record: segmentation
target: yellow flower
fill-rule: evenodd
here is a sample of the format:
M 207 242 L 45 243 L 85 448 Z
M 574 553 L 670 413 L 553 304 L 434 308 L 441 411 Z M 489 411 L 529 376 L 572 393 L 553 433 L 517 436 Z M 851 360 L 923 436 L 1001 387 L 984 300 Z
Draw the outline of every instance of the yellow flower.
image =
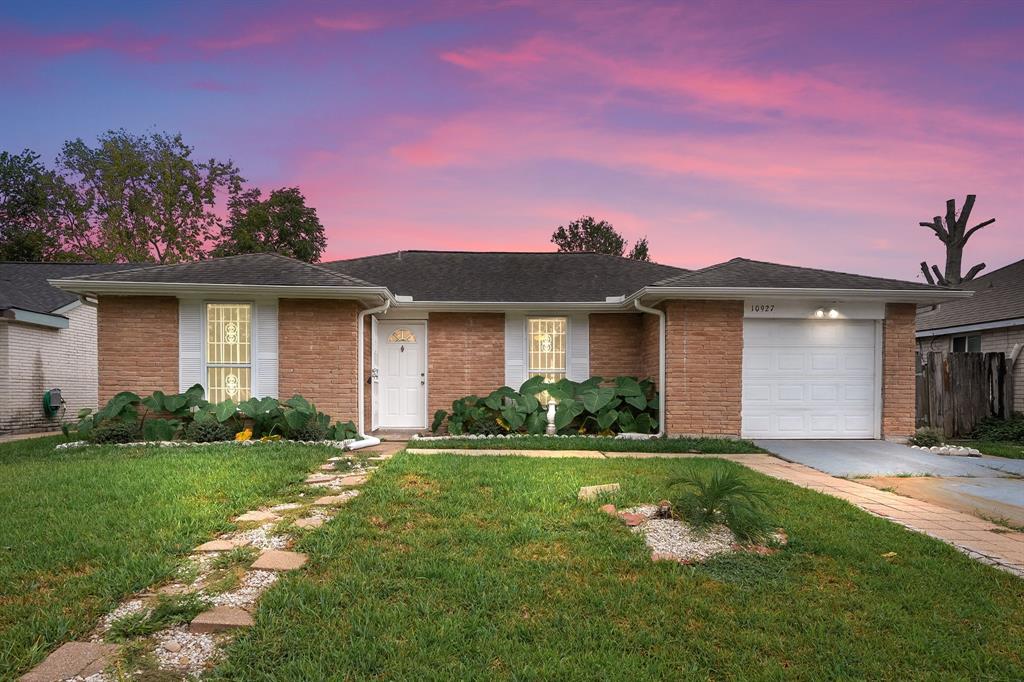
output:
M 247 428 L 242 431 L 235 434 L 235 441 L 246 441 L 251 439 L 253 433 L 251 429 Z

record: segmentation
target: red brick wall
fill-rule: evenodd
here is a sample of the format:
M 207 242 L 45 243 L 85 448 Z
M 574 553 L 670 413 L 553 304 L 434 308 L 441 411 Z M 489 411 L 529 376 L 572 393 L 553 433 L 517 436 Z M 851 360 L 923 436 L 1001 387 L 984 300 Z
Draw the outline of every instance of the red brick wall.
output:
M 98 398 L 101 406 L 119 392 L 129 390 L 144 396 L 159 389 L 166 393 L 178 393 L 178 300 L 174 297 L 130 296 L 99 296 L 98 301 L 97 322 L 98 378 Z
M 505 317 L 503 313 L 430 313 L 428 323 L 428 424 L 437 409 L 450 410 L 452 401 L 469 394 L 484 395 L 504 385 L 504 347 Z
M 653 314 L 642 314 L 641 324 L 640 345 L 639 349 L 641 364 L 640 375 L 652 380 L 657 387 L 660 380 L 659 372 L 660 334 L 660 321 L 658 316 Z
M 743 301 L 670 301 L 665 304 L 667 323 L 666 427 L 670 436 L 681 434 L 739 436 L 741 425 L 741 405 L 743 333 Z
M 638 313 L 611 314 L 607 313 L 589 315 L 589 359 L 591 376 L 600 376 L 606 379 L 623 376 L 645 377 L 643 347 L 643 315 Z
M 886 317 L 883 324 L 882 431 L 883 438 L 900 439 L 912 435 L 915 430 L 915 395 L 916 387 L 914 362 L 916 346 L 915 333 L 915 304 L 891 303 L 886 305 Z
M 279 304 L 279 396 L 284 400 L 295 394 L 301 394 L 336 421 L 357 420 L 357 326 L 358 304 L 351 301 L 308 299 L 280 299 Z

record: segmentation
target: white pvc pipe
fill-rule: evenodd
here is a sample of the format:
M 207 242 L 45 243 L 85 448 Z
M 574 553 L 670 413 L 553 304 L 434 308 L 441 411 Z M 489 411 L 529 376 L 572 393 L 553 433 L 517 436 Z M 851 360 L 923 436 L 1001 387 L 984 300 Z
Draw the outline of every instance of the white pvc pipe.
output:
M 658 385 L 659 403 L 659 429 L 657 438 L 666 434 L 665 424 L 666 418 L 666 329 L 666 313 L 661 310 L 644 306 L 640 303 L 639 299 L 634 299 L 634 305 L 637 310 L 645 313 L 656 314 L 659 318 L 659 381 Z
M 350 451 L 373 446 L 378 445 L 382 442 L 379 438 L 370 436 L 364 436 L 364 437 L 353 442 L 347 445 L 346 450 Z
M 384 313 L 390 308 L 390 299 L 386 299 L 383 305 L 361 311 L 357 317 L 357 396 L 358 410 L 357 421 L 358 425 L 357 433 L 363 440 L 374 440 L 373 446 L 380 443 L 379 439 L 366 436 L 365 431 L 365 374 L 364 370 L 365 322 L 365 316 L 371 314 Z M 357 447 L 367 447 L 368 445 L 360 445 Z M 349 449 L 357 449 L 355 446 Z

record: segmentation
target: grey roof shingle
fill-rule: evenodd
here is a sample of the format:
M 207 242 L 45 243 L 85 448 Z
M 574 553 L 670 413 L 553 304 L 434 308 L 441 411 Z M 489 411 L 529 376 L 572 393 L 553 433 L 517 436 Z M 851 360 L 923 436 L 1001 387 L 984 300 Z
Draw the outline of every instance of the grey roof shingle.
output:
M 49 313 L 79 299 L 77 295 L 51 286 L 47 280 L 68 277 L 75 277 L 140 267 L 138 264 L 62 263 L 28 262 L 0 262 L 0 310 L 14 308 L 41 313 Z
M 324 267 L 385 285 L 396 295 L 408 295 L 419 301 L 528 302 L 602 302 L 609 296 L 627 295 L 656 280 L 689 271 L 680 268 L 597 253 L 401 251 L 379 255 L 325 263 Z
M 655 285 L 669 287 L 755 287 L 759 288 L 816 289 L 881 290 L 896 291 L 941 291 L 945 289 L 915 282 L 866 276 L 826 270 L 778 264 L 741 258 L 734 259 L 685 274 L 658 281 Z
M 1024 259 L 960 285 L 962 289 L 975 291 L 974 296 L 969 299 L 955 300 L 939 304 L 932 309 L 921 309 L 917 316 L 917 331 L 924 331 L 964 325 L 979 324 L 1024 317 Z
M 176 264 L 139 266 L 126 270 L 89 276 L 79 278 L 88 281 L 182 284 L 225 284 L 279 286 L 328 286 L 373 287 L 370 283 L 318 265 L 311 264 L 274 253 L 254 253 Z

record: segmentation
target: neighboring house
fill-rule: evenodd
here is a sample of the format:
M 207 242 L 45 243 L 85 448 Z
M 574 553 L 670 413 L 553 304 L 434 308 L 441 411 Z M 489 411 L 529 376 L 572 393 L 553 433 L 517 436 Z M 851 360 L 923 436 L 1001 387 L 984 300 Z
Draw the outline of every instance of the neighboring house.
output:
M 302 394 L 337 419 L 357 419 L 362 433 L 380 429 L 425 429 L 434 411 L 467 394 L 485 394 L 504 384 L 517 387 L 531 375 L 584 380 L 591 376 L 631 375 L 656 380 L 664 401 L 664 426 L 669 434 L 811 438 L 904 438 L 914 431 L 914 323 L 916 306 L 971 294 L 926 285 L 739 259 L 693 271 L 592 253 L 478 253 L 409 251 L 315 265 L 271 254 L 254 254 L 53 280 L 59 288 L 97 299 L 99 316 L 99 393 L 101 402 L 122 390 L 175 392 L 201 382 L 211 400 Z
M 43 392 L 59 387 L 66 404 L 67 415 L 73 418 L 82 407 L 96 407 L 97 401 L 96 308 L 76 295 L 51 286 L 47 279 L 88 275 L 136 266 L 82 263 L 42 263 L 0 262 L 0 428 L 0 434 L 55 429 L 59 427 L 64 410 L 47 417 L 43 407 Z
M 967 300 L 955 300 L 919 307 L 917 314 L 917 339 L 920 352 L 1003 352 L 1013 363 L 1014 400 L 1013 409 L 1017 412 L 1024 412 L 1024 339 L 1024 260 L 1020 260 L 959 286 L 963 289 L 973 291 L 975 295 Z

